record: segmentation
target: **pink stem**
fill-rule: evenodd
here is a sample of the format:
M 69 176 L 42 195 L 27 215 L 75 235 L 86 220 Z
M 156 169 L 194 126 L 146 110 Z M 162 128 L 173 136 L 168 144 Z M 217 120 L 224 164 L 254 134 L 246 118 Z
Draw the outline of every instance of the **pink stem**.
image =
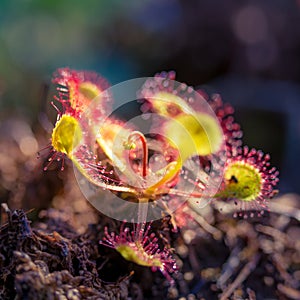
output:
M 147 218 L 148 208 L 148 204 L 146 203 L 141 203 L 141 201 L 138 205 L 138 215 L 137 226 L 135 234 L 135 239 L 139 241 L 141 241 L 143 237 L 144 230 Z M 128 140 L 131 141 L 135 138 L 137 138 L 141 141 L 143 150 L 143 158 L 142 175 L 144 178 L 147 176 L 148 166 L 148 150 L 147 141 L 145 137 L 142 133 L 138 131 L 135 131 L 130 134 Z
M 137 131 L 133 131 L 130 135 L 128 139 L 131 140 L 136 137 L 141 141 L 143 150 L 143 161 L 142 176 L 145 177 L 147 176 L 148 162 L 148 150 L 147 141 L 145 137 L 141 132 Z

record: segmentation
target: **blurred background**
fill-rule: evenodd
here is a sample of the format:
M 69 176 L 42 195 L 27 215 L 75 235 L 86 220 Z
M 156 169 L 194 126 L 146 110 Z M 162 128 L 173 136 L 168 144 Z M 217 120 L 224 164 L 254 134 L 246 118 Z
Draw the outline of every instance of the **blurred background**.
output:
M 299 176 L 300 158 L 300 1 L 294 0 L 242 0 L 155 0 L 129 1 L 113 0 L 109 1 L 93 0 L 1 0 L 0 5 L 0 137 L 0 164 L 2 184 L 0 190 L 0 198 L 4 199 L 19 175 L 14 170 L 16 162 L 9 156 L 14 154 L 20 157 L 18 163 L 27 164 L 26 170 L 33 173 L 37 151 L 41 147 L 35 137 L 40 128 L 52 127 L 44 120 L 49 108 L 49 86 L 52 74 L 58 67 L 93 70 L 103 75 L 112 84 L 133 78 L 152 76 L 161 70 L 176 70 L 177 80 L 203 89 L 209 94 L 220 93 L 225 101 L 233 104 L 236 109 L 236 117 L 244 130 L 244 143 L 271 153 L 273 165 L 278 166 L 281 173 L 280 188 L 282 192 L 300 192 Z M 38 189 L 38 175 L 33 189 Z M 44 132 L 45 142 L 51 136 Z M 11 150 L 16 143 L 18 150 Z

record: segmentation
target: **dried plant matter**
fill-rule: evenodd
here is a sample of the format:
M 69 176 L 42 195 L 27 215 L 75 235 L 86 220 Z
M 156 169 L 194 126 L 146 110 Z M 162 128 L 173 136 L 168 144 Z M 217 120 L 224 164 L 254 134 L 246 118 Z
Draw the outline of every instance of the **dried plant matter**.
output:
M 31 229 L 30 225 L 25 213 L 21 210 L 17 210 L 12 212 L 4 205 L 8 216 L 8 223 L 1 227 L 0 245 L 1 249 L 1 269 L 0 273 L 1 297 L 4 299 L 10 299 L 15 295 L 17 299 L 63 299 L 84 299 L 110 299 L 114 298 L 127 299 L 127 291 L 128 281 L 125 277 L 114 284 L 105 283 L 99 278 L 96 261 L 97 251 L 91 240 L 86 240 L 72 232 L 65 232 L 73 238 L 66 238 L 55 231 L 51 233 L 45 233 L 39 230 Z
M 196 298 L 211 299 L 241 299 L 298 299 L 300 282 L 299 273 L 299 221 L 289 214 L 290 209 L 299 213 L 299 197 L 288 195 L 276 199 L 276 209 L 282 206 L 282 214 L 271 211 L 268 216 L 246 220 L 229 218 L 216 211 L 208 210 L 196 219 L 197 224 L 190 222 L 189 227 L 185 227 L 179 232 L 175 234 L 167 230 L 169 222 L 165 219 L 166 225 L 153 223 L 153 230 L 166 226 L 161 233 L 163 238 L 174 241 L 177 262 L 180 267 L 179 271 L 174 278 L 175 284 L 171 289 L 164 285 L 166 281 L 159 272 L 153 273 L 146 267 L 141 267 L 115 254 L 113 250 L 99 245 L 99 241 L 103 236 L 105 225 L 117 229 L 119 225 L 104 217 L 99 218 L 98 225 L 90 226 L 84 234 L 77 234 L 75 228 L 65 222 L 58 211 L 49 212 L 47 217 L 42 219 L 32 227 L 23 210 L 7 211 L 8 221 L 3 224 L 0 232 L 1 266 L 0 273 L 1 299 L 10 299 L 15 296 L 19 299 L 59 299 L 57 292 L 69 299 L 107 299 L 132 297 L 132 299 L 173 299 L 194 294 Z M 192 212 L 187 210 L 187 214 Z

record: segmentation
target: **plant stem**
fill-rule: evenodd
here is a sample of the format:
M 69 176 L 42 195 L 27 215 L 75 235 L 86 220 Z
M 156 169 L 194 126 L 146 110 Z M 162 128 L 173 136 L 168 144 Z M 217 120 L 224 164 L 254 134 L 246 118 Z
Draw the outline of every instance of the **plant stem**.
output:
M 148 211 L 148 202 L 145 203 L 140 201 L 138 204 L 138 215 L 137 226 L 135 236 L 137 240 L 141 240 L 143 236 L 144 230 L 146 223 Z M 144 179 L 146 179 L 148 168 L 148 148 L 147 141 L 145 137 L 142 133 L 138 131 L 135 131 L 130 134 L 128 140 L 132 140 L 134 138 L 138 138 L 141 142 L 142 144 L 143 156 L 142 175 Z
M 147 176 L 148 162 L 148 150 L 147 141 L 145 137 L 141 132 L 137 131 L 133 131 L 128 138 L 129 142 L 130 141 L 134 138 L 138 138 L 141 142 L 142 143 L 143 155 L 143 161 L 142 172 L 142 176 L 145 178 Z
M 139 202 L 138 207 L 138 213 L 137 228 L 135 236 L 137 240 L 141 240 L 142 239 L 146 223 L 148 211 L 148 201 L 147 203 L 143 203 Z

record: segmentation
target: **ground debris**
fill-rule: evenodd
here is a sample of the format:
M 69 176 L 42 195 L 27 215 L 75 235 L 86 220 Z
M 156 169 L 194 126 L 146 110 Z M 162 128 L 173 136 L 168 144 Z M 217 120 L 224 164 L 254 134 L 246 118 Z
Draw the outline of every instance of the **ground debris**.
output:
M 6 205 L 2 204 L 4 214 L 2 218 L 0 232 L 0 299 L 129 299 L 133 300 L 142 299 L 201 299 L 205 300 L 236 299 L 262 300 L 267 299 L 299 299 L 300 277 L 300 264 L 299 221 L 289 214 L 282 215 L 277 212 L 271 212 L 260 218 L 244 219 L 222 214 L 216 210 L 208 210 L 187 227 L 183 227 L 175 233 L 168 229 L 170 223 L 166 218 L 164 227 L 154 221 L 152 226 L 156 229 L 162 228 L 160 234 L 162 239 L 171 240 L 175 250 L 175 256 L 180 269 L 178 274 L 174 275 L 175 285 L 171 287 L 159 272 L 153 272 L 148 268 L 139 266 L 125 260 L 114 250 L 98 244 L 103 237 L 103 228 L 108 225 L 116 233 L 122 222 L 114 221 L 94 211 L 98 221 L 84 228 L 83 224 L 74 220 L 74 211 L 69 209 L 62 211 L 56 208 L 41 211 L 38 218 L 32 224 L 28 219 L 28 214 L 20 209 L 10 211 Z M 192 211 L 192 215 L 197 218 L 197 212 Z M 293 203 L 296 210 L 297 201 Z
M 2 205 L 7 214 L 8 222 L 1 227 L 0 236 L 0 262 L 1 266 L 0 273 L 0 299 L 99 299 L 127 299 L 128 289 L 128 278 L 124 278 L 114 283 L 107 283 L 100 279 L 96 259 L 99 254 L 93 243 L 86 241 L 79 235 L 76 236 L 74 232 L 69 232 L 69 236 L 73 234 L 73 239 L 67 238 L 55 231 L 51 233 L 46 233 L 40 230 L 32 229 L 25 213 L 23 210 L 10 211 L 6 205 Z
M 271 211 L 262 217 L 244 218 L 232 218 L 230 214 L 221 214 L 216 211 L 211 215 L 202 215 L 201 229 L 190 226 L 181 230 L 182 237 L 189 235 L 189 239 L 178 240 L 178 245 L 176 249 L 181 259 L 180 264 L 184 273 L 188 273 L 192 270 L 194 276 L 189 276 L 188 288 L 197 299 L 247 299 L 251 300 L 278 299 L 300 299 L 299 293 L 300 283 L 300 264 L 299 221 L 295 214 L 291 214 L 292 209 L 299 211 L 299 197 L 287 195 L 289 201 L 285 201 L 285 195 L 273 200 L 276 204 L 271 205 Z M 220 234 L 215 237 L 211 232 L 211 228 L 215 228 Z M 272 208 L 283 206 L 282 215 L 279 210 L 273 212 Z M 188 299 L 188 293 L 182 295 L 182 299 Z M 208 227 L 203 221 L 211 220 Z M 183 251 L 186 245 L 189 251 Z

